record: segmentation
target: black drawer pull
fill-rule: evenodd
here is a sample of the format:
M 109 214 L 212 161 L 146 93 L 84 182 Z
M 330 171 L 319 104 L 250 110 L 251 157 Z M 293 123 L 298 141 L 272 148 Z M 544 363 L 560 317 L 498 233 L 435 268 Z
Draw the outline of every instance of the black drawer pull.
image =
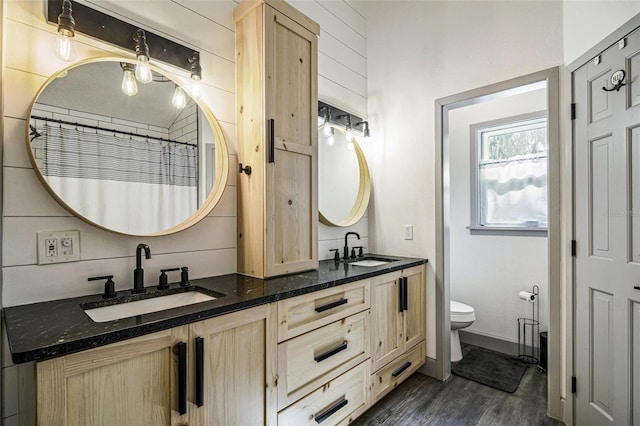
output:
M 326 420 L 327 419 L 336 412 L 348 404 L 348 400 L 346 399 L 342 399 L 342 400 L 338 402 L 328 409 L 320 414 L 314 416 L 315 421 L 319 424 Z
M 322 312 L 333 308 L 348 303 L 348 299 L 344 298 L 342 298 L 338 300 L 315 308 L 316 313 L 320 313 Z
M 187 413 L 187 344 L 183 342 L 177 343 L 178 361 L 178 411 L 181 416 Z
M 268 135 L 269 143 L 268 141 L 269 146 L 268 157 L 268 163 L 275 163 L 275 119 L 268 119 Z
M 407 370 L 412 364 L 411 362 L 406 362 L 406 363 L 396 370 L 392 372 L 392 377 L 397 377 Z
M 347 343 L 345 340 L 343 343 L 338 346 L 327 351 L 319 355 L 314 357 L 315 362 L 320 362 L 342 351 L 347 349 Z
M 195 402 L 198 407 L 202 407 L 204 404 L 204 339 L 200 337 L 195 337 L 196 356 L 195 361 L 196 365 L 195 386 Z
M 399 312 L 403 312 L 404 311 L 405 291 L 404 281 L 402 277 L 398 279 L 399 291 L 399 298 L 398 302 Z

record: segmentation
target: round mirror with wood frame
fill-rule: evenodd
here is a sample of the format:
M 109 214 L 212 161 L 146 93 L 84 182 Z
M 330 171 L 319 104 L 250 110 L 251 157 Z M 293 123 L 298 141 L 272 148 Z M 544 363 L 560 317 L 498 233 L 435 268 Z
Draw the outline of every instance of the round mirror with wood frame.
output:
M 350 226 L 358 222 L 366 212 L 370 198 L 371 184 L 368 166 L 363 152 L 355 138 L 347 139 L 347 134 L 344 128 L 330 123 L 327 127 L 320 126 L 318 130 L 318 155 L 319 159 L 318 174 L 319 186 L 318 190 L 319 216 L 320 222 L 328 226 L 345 227 Z
M 126 94 L 123 85 L 123 75 L 136 61 L 120 58 L 101 58 L 80 62 L 52 76 L 46 81 L 33 102 L 27 127 L 27 147 L 30 159 L 38 178 L 56 201 L 75 216 L 99 228 L 126 235 L 143 236 L 157 236 L 175 233 L 194 225 L 209 214 L 221 198 L 229 174 L 228 149 L 220 125 L 210 110 L 201 100 L 193 98 L 167 73 L 152 65 L 153 81 L 145 84 L 138 83 L 134 94 Z M 180 90 L 186 96 L 182 104 L 173 98 Z

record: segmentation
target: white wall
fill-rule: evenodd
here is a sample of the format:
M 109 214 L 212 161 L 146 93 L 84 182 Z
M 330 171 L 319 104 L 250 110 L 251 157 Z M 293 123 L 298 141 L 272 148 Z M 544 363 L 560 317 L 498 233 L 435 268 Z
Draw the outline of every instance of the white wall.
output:
M 435 358 L 435 294 L 433 266 L 435 262 L 435 178 L 434 101 L 439 98 L 562 64 L 562 4 L 558 1 L 536 1 L 528 2 L 494 1 L 479 2 L 471 1 L 389 1 L 367 3 L 369 107 L 372 137 L 366 152 L 370 165 L 375 192 L 369 215 L 371 244 L 377 252 L 429 258 L 427 299 L 427 355 Z M 403 224 L 414 224 L 414 238 L 411 242 L 402 239 Z
M 539 306 L 541 323 L 538 331 L 546 331 L 548 326 L 547 309 L 548 299 L 547 238 L 538 236 L 492 235 L 472 235 L 466 227 L 470 225 L 471 209 L 471 156 L 470 125 L 528 113 L 546 110 L 546 88 L 535 91 L 485 102 L 449 111 L 450 168 L 450 267 L 449 274 L 451 299 L 465 303 L 475 308 L 476 320 L 466 331 L 518 343 L 517 317 L 532 318 L 532 305 L 519 299 L 517 294 L 521 290 L 531 291 L 533 284 L 540 286 Z
M 564 55 L 564 63 L 568 65 L 603 39 L 616 29 L 631 19 L 635 14 L 640 13 L 640 2 L 636 0 L 619 0 L 597 1 L 570 0 L 563 2 L 563 23 L 564 35 L 563 39 Z

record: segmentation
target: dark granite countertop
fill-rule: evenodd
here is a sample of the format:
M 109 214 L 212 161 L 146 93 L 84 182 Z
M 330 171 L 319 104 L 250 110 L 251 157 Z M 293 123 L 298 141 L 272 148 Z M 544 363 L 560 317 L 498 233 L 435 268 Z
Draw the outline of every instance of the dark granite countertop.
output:
M 97 323 L 90 319 L 80 306 L 89 303 L 103 301 L 101 294 L 9 307 L 3 309 L 10 351 L 14 364 L 51 358 L 119 341 L 217 316 L 255 306 L 308 293 L 394 271 L 426 263 L 425 259 L 393 257 L 396 261 L 373 267 L 362 267 L 341 263 L 337 264 L 332 260 L 321 261 L 317 270 L 268 279 L 261 279 L 235 274 L 192 280 L 191 286 L 225 295 L 217 299 L 200 303 L 112 321 Z M 118 297 L 131 297 L 131 291 L 118 292 Z M 161 292 L 149 285 L 148 293 Z M 179 284 L 171 284 L 172 289 L 178 288 Z

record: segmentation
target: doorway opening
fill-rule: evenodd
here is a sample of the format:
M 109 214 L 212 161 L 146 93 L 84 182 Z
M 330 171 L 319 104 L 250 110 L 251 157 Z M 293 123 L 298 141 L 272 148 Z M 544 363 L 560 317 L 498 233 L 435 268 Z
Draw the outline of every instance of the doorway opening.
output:
M 461 220 L 466 220 L 468 226 L 462 232 L 469 236 L 474 233 L 500 235 L 508 240 L 513 235 L 546 235 L 546 239 L 537 239 L 536 246 L 546 245 L 546 266 L 544 270 L 548 287 L 545 303 L 541 310 L 548 313 L 548 349 L 547 353 L 548 391 L 548 412 L 551 417 L 562 418 L 561 389 L 561 279 L 560 181 L 559 81 L 559 68 L 552 68 L 436 100 L 436 228 L 436 369 L 438 378 L 445 379 L 451 374 L 450 309 L 452 268 L 460 268 L 452 263 L 452 244 L 460 234 Z M 508 98 L 524 97 L 542 90 L 543 108 L 546 112 L 547 124 L 547 204 L 546 226 L 531 226 L 535 219 L 524 219 L 521 226 L 497 227 L 492 229 L 474 224 L 473 185 L 468 185 L 469 211 L 464 219 L 460 218 L 458 192 L 452 197 L 452 162 L 457 154 L 452 148 L 453 119 L 468 107 L 476 107 L 485 103 L 499 103 Z M 478 296 L 483 288 L 487 291 L 494 292 L 503 290 L 487 288 L 487 283 L 478 282 L 475 296 L 471 293 L 470 298 Z M 470 153 L 473 149 L 468 136 L 465 140 Z M 467 269 L 481 267 L 478 263 L 468 265 Z M 519 302 L 515 291 L 514 304 Z M 474 166 L 469 163 L 467 174 Z M 516 318 L 513 318 L 513 327 L 516 328 Z M 456 143 L 462 143 L 456 138 Z

